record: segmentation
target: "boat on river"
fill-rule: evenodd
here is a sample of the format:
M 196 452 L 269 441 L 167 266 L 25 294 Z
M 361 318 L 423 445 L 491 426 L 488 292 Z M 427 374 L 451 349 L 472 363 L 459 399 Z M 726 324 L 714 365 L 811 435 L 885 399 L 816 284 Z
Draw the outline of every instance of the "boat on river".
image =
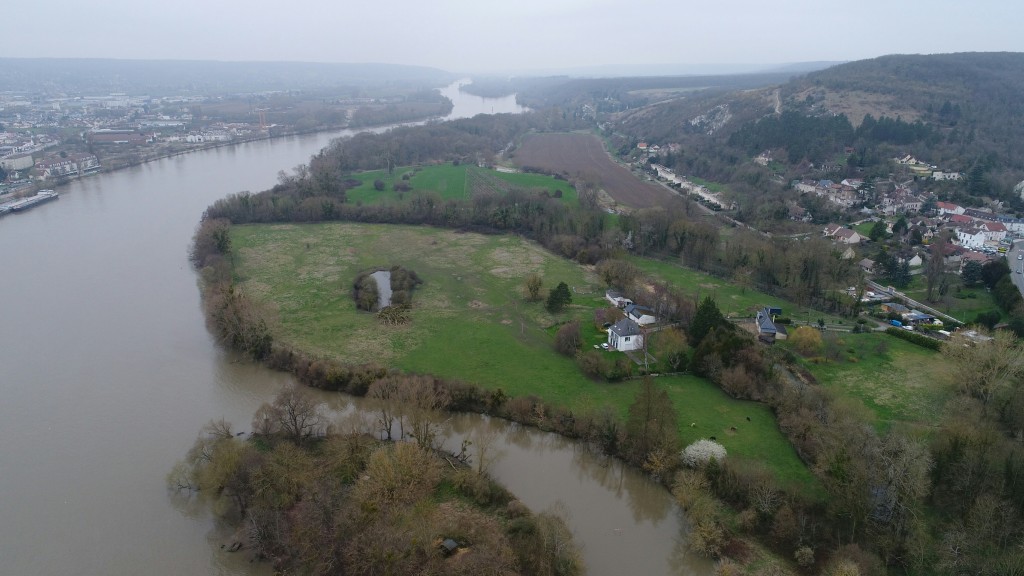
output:
M 9 211 L 14 212 L 24 211 L 36 206 L 59 198 L 59 194 L 52 190 L 41 190 L 33 196 L 21 199 L 4 205 Z

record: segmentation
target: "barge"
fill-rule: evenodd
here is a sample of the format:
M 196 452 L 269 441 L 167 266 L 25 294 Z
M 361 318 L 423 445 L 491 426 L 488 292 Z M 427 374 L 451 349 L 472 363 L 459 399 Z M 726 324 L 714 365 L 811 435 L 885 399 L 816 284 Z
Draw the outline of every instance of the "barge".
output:
M 0 208 L 5 208 L 12 212 L 19 212 L 24 211 L 36 206 L 59 198 L 59 194 L 52 190 L 41 190 L 34 196 L 25 198 L 11 202 Z

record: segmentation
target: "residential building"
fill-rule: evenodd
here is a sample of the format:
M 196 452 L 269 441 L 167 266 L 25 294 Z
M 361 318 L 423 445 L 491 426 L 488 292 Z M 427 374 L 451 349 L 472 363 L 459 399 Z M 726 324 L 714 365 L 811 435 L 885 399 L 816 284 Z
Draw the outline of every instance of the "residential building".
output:
M 614 324 L 608 331 L 608 345 L 610 350 L 625 351 L 631 351 L 643 348 L 643 335 L 640 326 L 635 322 L 627 317 Z

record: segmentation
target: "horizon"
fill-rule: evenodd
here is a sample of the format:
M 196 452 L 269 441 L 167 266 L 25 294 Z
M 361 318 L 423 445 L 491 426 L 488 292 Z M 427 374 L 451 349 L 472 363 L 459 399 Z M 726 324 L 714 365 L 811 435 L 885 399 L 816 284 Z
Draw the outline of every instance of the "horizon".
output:
M 285 11 L 264 0 L 242 3 L 231 0 L 213 5 L 195 0 L 181 0 L 173 10 L 146 10 L 127 0 L 110 0 L 83 13 L 67 0 L 45 3 L 17 3 L 6 10 L 9 22 L 42 22 L 36 30 L 30 24 L 9 28 L 0 40 L 0 55 L 12 58 L 69 58 L 183 61 L 335 63 L 381 63 L 427 67 L 459 74 L 563 73 L 576 70 L 645 68 L 688 69 L 732 68 L 753 69 L 811 62 L 845 62 L 895 54 L 928 54 L 966 52 L 1024 52 L 1017 25 L 1024 17 L 1024 6 L 986 0 L 967 5 L 946 0 L 907 0 L 896 13 L 891 3 L 877 0 L 831 6 L 825 14 L 818 3 L 802 0 L 779 7 L 743 0 L 730 0 L 697 10 L 665 0 L 636 9 L 606 0 L 527 0 L 511 5 L 449 0 L 430 5 L 404 0 L 374 7 L 322 5 L 313 0 L 298 0 Z

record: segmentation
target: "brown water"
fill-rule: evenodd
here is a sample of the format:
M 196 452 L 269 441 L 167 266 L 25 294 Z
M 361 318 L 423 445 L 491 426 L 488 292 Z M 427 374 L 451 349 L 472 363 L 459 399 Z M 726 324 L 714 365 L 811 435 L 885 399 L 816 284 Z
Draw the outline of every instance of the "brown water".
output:
M 290 380 L 287 376 L 232 359 L 215 345 L 204 326 L 195 276 L 187 262 L 188 241 L 206 205 L 230 192 L 265 189 L 275 182 L 277 171 L 305 162 L 334 135 L 320 134 L 249 143 L 161 160 L 127 170 L 84 179 L 60 189 L 61 199 L 0 221 L 0 574 L 168 574 L 254 574 L 268 571 L 218 549 L 226 531 L 202 507 L 167 492 L 164 475 L 187 450 L 203 423 L 223 417 L 245 431 L 253 411 Z M 663 490 L 617 464 L 593 457 L 559 437 L 461 415 L 450 420 L 451 448 L 474 426 L 498 426 L 505 454 L 494 466 L 494 474 L 537 511 L 559 500 L 567 507 L 592 574 L 709 574 L 709 565 L 679 552 L 680 515 Z M 323 398 L 339 409 L 355 403 L 343 396 L 323 394 Z

